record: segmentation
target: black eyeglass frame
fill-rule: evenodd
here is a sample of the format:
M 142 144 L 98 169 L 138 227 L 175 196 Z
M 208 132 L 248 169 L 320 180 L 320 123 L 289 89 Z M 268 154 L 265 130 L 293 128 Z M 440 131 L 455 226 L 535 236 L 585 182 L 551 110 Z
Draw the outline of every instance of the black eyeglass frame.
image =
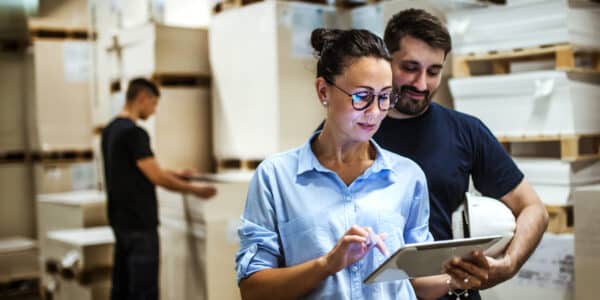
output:
M 333 86 L 343 93 L 350 97 L 352 107 L 357 111 L 361 111 L 365 110 L 373 104 L 376 95 L 378 98 L 380 94 L 376 94 L 369 90 L 367 90 L 369 99 L 367 100 L 367 104 L 361 108 L 356 108 L 355 103 L 353 99 L 353 94 L 363 93 L 364 91 L 359 92 L 355 93 L 350 93 L 341 88 L 328 79 L 324 78 L 325 82 Z M 391 91 L 389 97 L 390 104 L 387 109 L 383 109 L 379 100 L 377 102 L 378 106 L 381 111 L 389 111 L 398 101 L 400 97 L 399 93 Z

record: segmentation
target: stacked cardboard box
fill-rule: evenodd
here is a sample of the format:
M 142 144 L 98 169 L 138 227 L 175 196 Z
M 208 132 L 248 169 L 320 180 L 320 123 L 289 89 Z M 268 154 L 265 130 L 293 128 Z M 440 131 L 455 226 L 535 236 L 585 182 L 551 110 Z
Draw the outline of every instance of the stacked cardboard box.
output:
M 600 50 L 600 44 L 595 37 L 593 28 L 597 28 L 600 5 L 586 9 L 570 7 L 568 1 L 517 1 L 511 5 L 458 11 L 449 14 L 449 28 L 452 34 L 455 57 L 453 68 L 454 78 L 449 82 L 456 109 L 480 118 L 503 143 L 545 204 L 550 216 L 550 224 L 540 245 L 515 278 L 482 293 L 483 297 L 494 299 L 522 298 L 573 299 L 573 261 L 575 240 L 572 233 L 578 217 L 573 211 L 573 205 L 577 203 L 576 188 L 600 182 L 597 141 L 600 136 L 600 119 L 593 112 L 600 109 L 600 104 L 596 96 L 600 91 L 599 78 L 589 71 L 596 68 L 594 58 Z M 514 21 L 506 22 L 508 16 Z
M 89 286 L 84 286 L 69 284 L 56 287 L 63 279 L 59 274 L 51 274 L 47 271 L 56 271 L 60 268 L 58 264 L 63 258 L 62 254 L 57 254 L 57 241 L 50 242 L 50 235 L 67 230 L 74 230 L 78 232 L 89 228 L 90 238 L 94 237 L 93 233 L 97 233 L 101 237 L 106 237 L 106 229 L 96 229 L 108 224 L 106 213 L 106 201 L 104 192 L 89 190 L 37 195 L 37 213 L 38 237 L 40 248 L 40 255 L 39 262 L 44 275 L 42 279 L 42 285 L 56 295 L 57 292 L 62 295 L 73 293 L 94 294 L 96 290 L 101 289 L 97 286 L 105 286 L 106 284 L 93 284 Z M 84 239 L 89 238 L 85 235 L 74 234 L 68 235 L 73 243 L 83 243 L 83 240 L 78 242 L 77 237 Z M 107 299 L 105 298 L 86 298 L 90 299 Z
M 35 214 L 33 209 L 34 205 L 32 190 L 32 185 L 30 171 L 30 166 L 22 161 L 18 162 L 0 163 L 0 237 L 20 236 L 31 237 L 35 237 Z
M 597 273 L 600 268 L 600 241 L 598 233 L 600 230 L 600 224 L 598 216 L 600 215 L 600 185 L 595 185 L 583 188 L 580 188 L 575 191 L 575 203 L 574 207 L 575 219 L 575 299 L 594 299 L 600 291 L 600 287 L 597 283 Z
M 210 114 L 210 92 L 208 85 L 210 78 L 210 69 L 208 61 L 208 30 L 200 28 L 189 28 L 168 26 L 151 23 L 118 31 L 114 36 L 114 43 L 106 52 L 105 59 L 114 62 L 101 76 L 120 83 L 119 91 L 108 92 L 108 84 L 103 87 L 104 91 L 99 94 L 100 102 L 109 103 L 107 117 L 102 120 L 106 122 L 121 110 L 125 100 L 125 90 L 129 79 L 137 77 L 151 78 L 160 85 L 161 96 L 156 115 L 145 122 L 140 123 L 149 133 L 157 159 L 162 165 L 172 169 L 192 168 L 204 172 L 211 171 Z
M 453 52 L 462 54 L 478 52 L 508 50 L 518 48 L 566 43 L 573 43 L 580 46 L 596 48 L 600 47 L 600 42 L 597 38 L 597 29 L 600 24 L 600 10 L 587 8 L 570 8 L 567 0 L 553 0 L 551 1 L 531 1 L 527 4 L 516 6 L 501 6 L 478 9 L 471 9 L 452 12 L 449 16 L 448 23 L 449 29 L 453 37 Z M 515 20 L 510 22 L 506 20 Z
M 109 299 L 110 291 L 110 283 L 113 255 L 114 236 L 111 227 L 105 226 L 103 227 L 71 229 L 51 231 L 47 234 L 46 254 L 49 261 L 56 261 L 59 266 L 61 276 L 55 276 L 55 290 L 53 294 L 53 299 L 63 299 L 100 300 Z
M 294 2 L 266 1 L 219 13 L 211 20 L 209 41 L 211 66 L 213 71 L 213 140 L 215 156 L 220 160 L 232 159 L 253 160 L 261 160 L 269 155 L 304 143 L 324 117 L 324 111 L 317 98 L 314 89 L 316 61 L 309 41 L 312 30 L 318 27 L 335 27 L 335 7 Z M 252 41 L 247 44 L 241 41 Z
M 239 248 L 239 241 L 237 237 L 237 228 L 246 197 L 250 174 L 236 174 L 230 173 L 213 177 L 218 191 L 217 196 L 207 201 L 193 196 L 170 192 L 159 188 L 158 194 L 160 210 L 161 262 L 161 297 L 165 299 L 239 299 L 240 295 L 237 285 L 235 269 L 235 254 Z
M 0 239 L 0 283 L 4 283 L 19 280 L 35 278 L 39 278 L 38 257 L 37 245 L 34 240 L 27 238 L 17 236 L 17 237 L 4 238 Z

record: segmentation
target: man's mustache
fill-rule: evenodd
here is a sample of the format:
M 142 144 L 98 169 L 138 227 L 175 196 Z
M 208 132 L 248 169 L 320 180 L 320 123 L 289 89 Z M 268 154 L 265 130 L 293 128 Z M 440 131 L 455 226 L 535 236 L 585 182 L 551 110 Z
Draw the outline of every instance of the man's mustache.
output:
M 404 95 L 407 93 L 405 92 L 411 91 L 412 93 L 419 94 L 423 95 L 426 99 L 429 96 L 430 92 L 429 90 L 425 90 L 421 91 L 414 87 L 409 85 L 405 85 L 400 87 L 400 91 L 399 93 L 400 95 Z

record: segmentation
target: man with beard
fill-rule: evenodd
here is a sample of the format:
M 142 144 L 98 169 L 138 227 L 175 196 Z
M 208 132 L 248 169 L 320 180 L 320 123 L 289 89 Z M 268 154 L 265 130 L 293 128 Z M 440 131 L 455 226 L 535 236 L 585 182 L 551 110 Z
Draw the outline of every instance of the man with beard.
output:
M 111 299 L 158 299 L 159 251 L 157 202 L 155 188 L 156 184 L 171 190 L 192 193 L 202 198 L 211 198 L 217 191 L 212 185 L 188 182 L 177 178 L 190 173 L 186 172 L 179 174 L 162 169 L 154 158 L 147 132 L 136 124 L 137 119 L 146 120 L 155 112 L 160 92 L 155 84 L 143 78 L 130 81 L 126 94 L 126 102 L 121 113 L 106 126 L 102 133 L 102 153 L 104 161 L 105 180 L 106 184 L 109 222 L 115 235 L 114 258 Z
M 514 276 L 538 244 L 547 225 L 548 219 L 547 213 L 538 196 L 488 128 L 477 118 L 445 108 L 431 101 L 433 95 L 439 86 L 446 57 L 451 49 L 451 40 L 447 30 L 438 19 L 423 10 L 411 9 L 396 13 L 387 25 L 384 38 L 387 47 L 392 56 L 393 86 L 400 94 L 400 99 L 384 120 L 374 138 L 381 146 L 416 161 L 426 174 L 430 195 L 430 230 L 436 240 L 452 239 L 451 220 L 452 212 L 462 203 L 469 184 L 469 175 L 473 180 L 474 185 L 483 195 L 500 199 L 511 209 L 517 220 L 517 228 L 513 239 L 502 258 L 473 259 L 479 267 L 489 272 L 488 280 L 480 284 L 481 289 L 491 287 Z M 481 299 L 476 290 L 461 294 L 468 299 Z M 465 281 L 473 278 L 466 269 L 464 274 L 460 274 Z M 453 300 L 464 291 L 449 291 Z

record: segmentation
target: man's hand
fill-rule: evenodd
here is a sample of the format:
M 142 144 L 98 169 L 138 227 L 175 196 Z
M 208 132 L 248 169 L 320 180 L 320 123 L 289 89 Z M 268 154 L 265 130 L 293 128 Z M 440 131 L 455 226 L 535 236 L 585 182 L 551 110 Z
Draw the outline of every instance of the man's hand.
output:
M 469 259 L 463 259 L 456 257 L 451 260 L 445 265 L 443 271 L 452 277 L 451 284 L 451 289 L 481 289 L 483 285 L 489 281 L 490 266 L 487 257 L 485 257 L 481 251 L 475 251 Z
M 216 187 L 214 185 L 205 183 L 192 183 L 190 192 L 199 197 L 204 199 L 208 199 L 216 195 L 217 191 Z

